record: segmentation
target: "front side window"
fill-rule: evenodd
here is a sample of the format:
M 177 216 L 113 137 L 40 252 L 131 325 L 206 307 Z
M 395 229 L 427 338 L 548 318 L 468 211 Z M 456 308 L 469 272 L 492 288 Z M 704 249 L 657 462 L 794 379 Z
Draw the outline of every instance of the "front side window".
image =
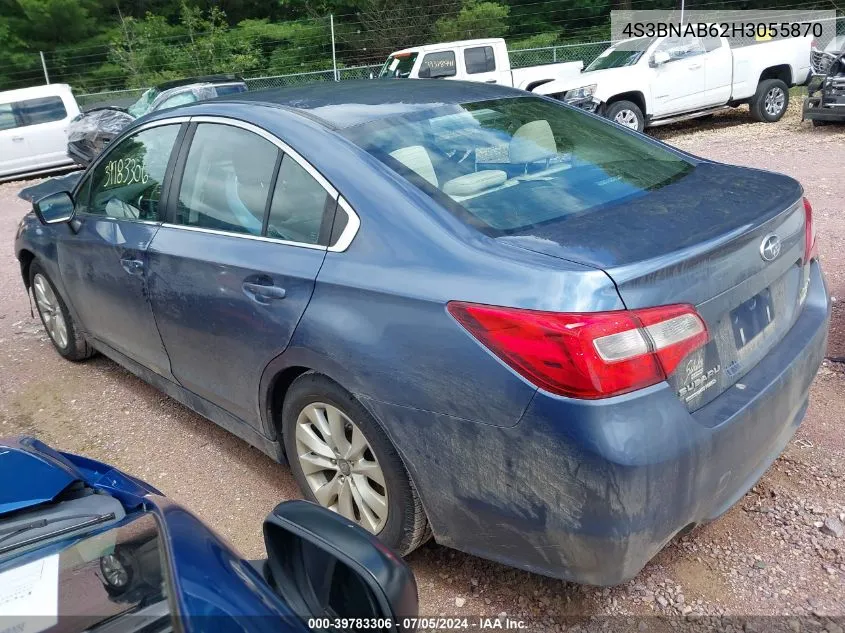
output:
M 532 96 L 441 106 L 430 110 L 391 117 L 346 129 L 345 135 L 422 190 L 466 223 L 492 236 L 516 233 L 544 223 L 559 222 L 585 214 L 600 213 L 612 205 L 631 200 L 683 178 L 695 167 L 672 151 L 576 110 Z
M 442 78 L 451 77 L 456 75 L 456 63 L 454 51 L 444 51 L 442 52 L 428 53 L 424 57 L 418 74 L 420 78 Z
M 261 235 L 275 167 L 281 153 L 273 143 L 250 131 L 222 124 L 202 123 L 197 126 L 189 151 L 179 192 L 175 222 L 182 225 L 254 235 Z
M 475 74 L 495 71 L 495 60 L 493 48 L 489 46 L 469 48 L 464 50 L 464 58 L 467 74 Z
M 12 104 L 8 103 L 0 104 L 0 131 L 15 128 L 17 127 L 17 121 L 13 109 Z
M 404 53 L 393 55 L 389 57 L 380 71 L 379 78 L 408 78 L 412 71 L 418 55 L 417 51 L 410 53 Z
M 163 214 L 160 201 L 168 161 L 180 129 L 180 124 L 170 124 L 143 130 L 121 141 L 97 165 L 90 176 L 91 190 L 87 209 L 77 207 L 80 211 L 118 219 L 160 221 Z M 85 200 L 78 198 L 78 204 L 85 205 Z
M 316 244 L 320 242 L 321 229 L 329 207 L 333 201 L 321 184 L 293 159 L 285 155 L 280 168 L 270 209 L 267 231 L 267 236 L 307 244 Z
M 705 52 L 702 42 L 698 37 L 667 37 L 656 47 L 655 52 L 665 52 L 670 56 L 670 61 L 674 61 L 693 57 L 704 54 Z
M 62 120 L 67 117 L 67 111 L 61 98 L 57 96 L 47 97 L 27 100 L 15 103 L 15 107 L 21 120 L 22 125 L 26 126 Z

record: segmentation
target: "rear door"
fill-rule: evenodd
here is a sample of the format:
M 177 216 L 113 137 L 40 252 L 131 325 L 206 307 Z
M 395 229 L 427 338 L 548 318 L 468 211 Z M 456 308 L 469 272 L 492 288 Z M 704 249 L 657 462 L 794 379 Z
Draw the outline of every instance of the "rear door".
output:
M 501 81 L 502 77 L 502 73 L 497 68 L 493 46 L 487 45 L 483 46 L 467 47 L 462 49 L 463 62 L 466 74 L 466 79 L 470 81 L 490 83 L 509 83 L 506 81 Z
M 705 88 L 707 105 L 718 105 L 725 104 L 731 99 L 733 75 L 733 62 L 731 50 L 728 45 L 727 40 L 717 37 L 708 37 L 703 39 L 703 44 L 706 52 L 704 56 L 705 64 Z
M 179 177 L 174 180 L 168 219 L 150 246 L 149 286 L 156 321 L 171 361 L 174 376 L 186 388 L 256 427 L 260 424 L 258 400 L 260 378 L 266 365 L 285 349 L 311 297 L 318 272 L 324 260 L 338 193 L 307 163 L 275 137 L 250 124 L 214 117 L 198 117 L 180 156 Z

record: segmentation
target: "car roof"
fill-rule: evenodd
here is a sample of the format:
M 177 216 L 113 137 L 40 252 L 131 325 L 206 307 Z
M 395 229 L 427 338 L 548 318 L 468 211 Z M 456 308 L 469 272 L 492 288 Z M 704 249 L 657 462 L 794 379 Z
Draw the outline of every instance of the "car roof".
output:
M 408 54 L 414 52 L 428 52 L 433 50 L 437 50 L 479 46 L 490 45 L 496 45 L 505 41 L 501 38 L 485 38 L 481 39 L 462 40 L 417 46 L 409 47 L 396 51 L 390 55 Z
M 25 99 L 29 99 L 49 96 L 62 95 L 71 95 L 71 87 L 67 84 L 46 84 L 42 85 L 0 92 L 0 103 L 9 103 Z
M 196 84 L 210 84 L 233 83 L 244 83 L 243 77 L 233 74 L 220 74 L 216 75 L 211 75 L 181 79 L 164 82 L 155 86 L 156 90 L 163 91 L 178 87 Z
M 397 115 L 427 110 L 441 106 L 521 96 L 526 93 L 511 88 L 482 83 L 436 80 L 396 79 L 371 80 L 315 83 L 307 85 L 249 92 L 218 98 L 206 103 L 235 102 L 239 103 L 252 102 L 282 106 L 298 111 L 332 128 L 346 128 Z

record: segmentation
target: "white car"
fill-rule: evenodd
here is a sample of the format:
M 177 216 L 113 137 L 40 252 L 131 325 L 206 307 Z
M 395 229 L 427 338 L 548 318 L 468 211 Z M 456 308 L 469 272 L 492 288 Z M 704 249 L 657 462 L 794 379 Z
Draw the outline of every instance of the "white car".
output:
M 0 92 L 0 179 L 6 179 L 64 168 L 75 164 L 66 154 L 68 123 L 81 112 L 67 84 L 49 84 L 30 88 Z
M 492 38 L 432 44 L 405 49 L 391 53 L 379 73 L 379 78 L 448 79 L 500 84 L 534 92 L 537 87 L 549 82 L 578 76 L 584 64 L 580 61 L 551 64 L 512 69 L 505 41 L 500 38 Z
M 809 76 L 810 38 L 788 38 L 733 47 L 726 37 L 683 37 L 637 38 L 620 42 L 606 50 L 578 76 L 545 84 L 537 88 L 535 92 L 556 97 L 637 130 L 709 114 L 726 107 L 748 103 L 754 119 L 773 123 L 782 117 L 788 107 L 789 87 L 804 84 Z

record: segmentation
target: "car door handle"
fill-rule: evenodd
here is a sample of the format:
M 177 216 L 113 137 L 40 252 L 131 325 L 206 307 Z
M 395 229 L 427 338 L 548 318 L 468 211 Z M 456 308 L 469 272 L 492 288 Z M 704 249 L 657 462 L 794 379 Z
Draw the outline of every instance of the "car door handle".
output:
M 492 84 L 496 84 L 497 82 L 497 80 L 495 79 L 489 79 L 491 80 L 486 80 L 485 83 Z
M 127 273 L 132 274 L 139 274 L 143 272 L 144 266 L 144 262 L 141 260 L 129 257 L 124 257 L 126 258 L 121 258 L 121 265 Z
M 22 142 L 24 141 L 24 137 L 16 136 L 14 137 L 12 137 L 12 141 L 15 142 Z
M 252 282 L 243 282 L 243 289 L 245 294 L 254 300 L 261 302 L 268 302 L 272 300 L 278 300 L 286 298 L 286 289 L 277 286 Z
M 700 64 L 695 64 L 688 66 L 688 69 L 692 70 L 696 70 L 701 68 L 702 66 L 702 64 L 698 63 Z

